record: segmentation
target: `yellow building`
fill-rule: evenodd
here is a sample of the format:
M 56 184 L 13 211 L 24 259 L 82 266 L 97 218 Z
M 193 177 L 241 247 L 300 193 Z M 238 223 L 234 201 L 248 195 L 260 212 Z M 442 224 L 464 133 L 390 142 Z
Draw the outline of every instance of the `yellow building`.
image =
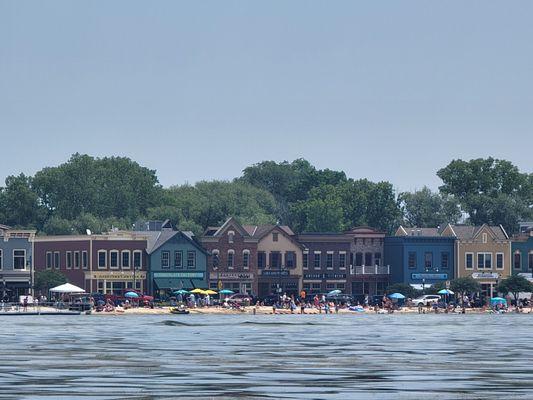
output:
M 442 236 L 451 236 L 456 238 L 455 246 L 456 268 L 456 278 L 470 276 L 478 281 L 481 285 L 483 295 L 492 297 L 495 293 L 495 287 L 502 279 L 511 275 L 511 240 L 502 226 L 490 226 L 486 224 L 479 226 L 455 225 L 448 224 L 441 233 Z

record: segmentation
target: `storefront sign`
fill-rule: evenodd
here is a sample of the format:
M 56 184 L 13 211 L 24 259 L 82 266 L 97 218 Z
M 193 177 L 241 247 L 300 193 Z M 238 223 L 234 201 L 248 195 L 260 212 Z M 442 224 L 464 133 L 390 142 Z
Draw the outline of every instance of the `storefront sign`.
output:
M 304 279 L 314 280 L 321 279 L 346 279 L 346 274 L 326 273 L 322 274 L 304 274 Z
M 472 278 L 477 279 L 497 279 L 499 278 L 499 274 L 497 273 L 472 273 Z
M 289 275 L 289 271 L 277 271 L 267 270 L 263 270 L 261 275 L 264 276 L 280 276 L 280 272 L 281 272 L 281 276 L 287 276 Z
M 241 273 L 235 272 L 237 273 L 223 272 L 218 273 L 214 272 L 210 272 L 210 279 L 229 280 L 253 280 L 254 278 L 254 274 L 252 273 Z
M 424 279 L 437 280 L 447 280 L 448 278 L 448 274 L 446 273 L 412 273 L 411 276 L 413 280 L 420 280 Z
M 91 272 L 85 273 L 85 279 L 110 280 L 130 280 L 137 279 L 139 280 L 146 279 L 146 272 L 139 271 L 134 274 L 133 272 L 120 272 L 104 271 L 100 272 Z
M 154 272 L 154 278 L 175 278 L 196 279 L 203 279 L 204 277 L 204 273 L 202 272 Z

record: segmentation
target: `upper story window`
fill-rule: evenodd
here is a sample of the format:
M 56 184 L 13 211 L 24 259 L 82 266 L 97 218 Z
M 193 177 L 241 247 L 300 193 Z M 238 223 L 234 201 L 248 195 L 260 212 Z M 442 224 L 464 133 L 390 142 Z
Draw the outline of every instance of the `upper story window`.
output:
M 190 269 L 194 269 L 196 265 L 196 251 L 194 250 L 191 250 L 187 251 L 187 268 Z
M 60 253 L 59 251 L 55 251 L 54 254 L 54 268 L 59 270 L 60 268 Z
M 365 266 L 372 266 L 372 253 L 368 252 L 366 253 L 365 254 Z
M 416 252 L 408 252 L 408 268 L 411 269 L 415 269 L 417 268 L 416 261 Z
M 319 252 L 315 252 L 314 255 L 314 259 L 313 263 L 314 269 L 320 269 L 321 267 L 321 253 Z
M 234 250 L 228 250 L 227 259 L 227 267 L 229 268 L 233 268 L 234 266 Z
M 51 251 L 47 251 L 49 252 L 46 252 L 46 269 L 51 269 L 53 266 L 53 254 Z M 1 251 L 0 249 L 0 253 L 1 255 Z
M 136 269 L 141 269 L 142 267 L 142 251 L 138 250 L 135 250 L 133 253 L 133 267 Z
M 230 243 L 234 243 L 234 238 L 235 234 L 234 231 L 229 231 L 228 234 L 228 242 Z
M 341 252 L 340 254 L 339 252 L 339 268 L 341 269 L 345 269 L 346 267 L 346 254 L 345 252 Z
M 87 269 L 88 267 L 88 252 L 86 251 L 82 251 L 82 267 L 83 269 Z
M 98 253 L 98 268 L 102 269 L 107 267 L 107 252 L 104 250 L 99 250 Z
M 477 255 L 478 261 L 477 266 L 478 264 L 478 269 L 492 269 L 492 253 L 478 253 Z
M 243 251 L 243 268 L 247 269 L 249 268 L 250 252 L 250 251 L 246 249 L 244 250 Z
M 162 251 L 161 254 L 161 267 L 164 268 L 169 268 L 170 266 L 170 252 L 168 251 Z
M 261 251 L 257 253 L 257 265 L 259 269 L 265 268 L 266 264 L 266 253 Z
M 465 253 L 465 269 L 473 269 L 473 253 Z
M 378 252 L 374 254 L 374 263 L 376 266 L 380 266 L 381 264 L 381 253 Z
M 0 251 L 0 270 L 3 269 L 3 253 L 1 248 Z
M 68 269 L 72 269 L 72 253 L 71 251 L 67 251 L 66 254 L 66 268 Z
M 110 253 L 110 268 L 117 269 L 119 266 L 119 252 L 116 250 L 111 250 Z
M 180 250 L 174 252 L 174 267 L 177 268 L 182 268 L 183 266 L 183 252 Z
M 482 241 L 483 243 L 487 243 L 487 233 L 483 233 L 482 236 Z
M 130 256 L 130 252 L 129 250 L 123 250 L 121 254 L 122 262 L 121 262 L 123 270 L 124 269 L 130 269 L 131 263 Z
M 285 256 L 286 260 L 285 263 L 287 268 L 294 268 L 296 265 L 296 253 L 294 252 L 286 252 Z
M 528 268 L 531 270 L 533 270 L 533 251 L 530 251 L 528 257 Z
M 13 250 L 13 269 L 17 270 L 21 270 L 26 268 L 26 251 L 24 250 Z
M 504 269 L 504 257 L 503 253 L 496 253 L 496 269 Z
M 449 253 L 447 252 L 442 252 L 441 255 L 441 268 L 444 269 L 448 269 L 449 267 Z
M 309 255 L 308 251 L 305 251 L 303 254 L 303 269 L 308 269 L 308 265 Z
M 278 242 L 278 238 L 279 234 L 276 232 L 275 231 L 272 235 L 272 238 L 273 242 Z
M 74 267 L 75 269 L 79 269 L 80 267 L 80 253 L 79 251 L 75 251 L 74 254 Z
M 433 267 L 433 253 L 431 252 L 425 252 L 424 259 L 424 265 L 425 269 L 432 269 Z
M 282 268 L 281 267 L 281 253 L 277 252 L 271 252 L 270 255 L 270 267 L 276 269 Z
M 514 268 L 517 269 L 521 269 L 521 254 L 518 250 L 514 255 Z
M 355 266 L 362 266 L 363 264 L 363 253 L 361 252 L 357 252 L 355 255 Z
M 326 268 L 331 269 L 333 268 L 333 254 L 332 252 L 328 252 L 326 256 Z

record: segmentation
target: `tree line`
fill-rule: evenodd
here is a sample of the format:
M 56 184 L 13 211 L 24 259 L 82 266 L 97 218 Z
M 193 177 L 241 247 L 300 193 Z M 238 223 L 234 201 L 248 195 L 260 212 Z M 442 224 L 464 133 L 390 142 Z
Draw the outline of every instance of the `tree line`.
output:
M 220 225 L 227 217 L 234 216 L 245 224 L 281 223 L 289 225 L 297 232 L 342 231 L 358 225 L 367 225 L 392 233 L 400 223 L 406 226 L 435 227 L 446 223 L 489 224 L 502 224 L 509 233 L 516 231 L 518 221 L 533 219 L 533 174 L 521 171 L 509 161 L 494 159 L 454 160 L 436 173 L 443 183 L 436 192 L 424 186 L 420 190 L 396 193 L 391 183 L 349 178 L 344 172 L 317 168 L 304 159 L 285 162 L 264 161 L 245 168 L 241 176 L 229 181 L 201 181 L 193 185 L 177 185 L 166 188 L 159 183 L 156 172 L 126 157 L 108 157 L 98 158 L 75 153 L 68 161 L 58 166 L 44 168 L 31 177 L 23 174 L 6 178 L 4 187 L 0 188 L 0 223 L 23 228 L 35 228 L 42 234 L 62 234 L 85 233 L 87 228 L 96 233 L 107 231 L 112 228 L 130 229 L 137 220 L 170 218 L 176 227 L 200 234 L 208 227 Z

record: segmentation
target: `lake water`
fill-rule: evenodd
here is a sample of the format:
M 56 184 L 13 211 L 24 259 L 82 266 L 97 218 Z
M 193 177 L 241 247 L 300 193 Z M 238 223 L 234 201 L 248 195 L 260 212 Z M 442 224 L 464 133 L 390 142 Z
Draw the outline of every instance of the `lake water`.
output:
M 97 399 L 221 398 L 390 399 L 496 399 L 533 398 L 533 315 L 371 315 L 213 315 L 75 316 L 0 317 L 0 399 Z

